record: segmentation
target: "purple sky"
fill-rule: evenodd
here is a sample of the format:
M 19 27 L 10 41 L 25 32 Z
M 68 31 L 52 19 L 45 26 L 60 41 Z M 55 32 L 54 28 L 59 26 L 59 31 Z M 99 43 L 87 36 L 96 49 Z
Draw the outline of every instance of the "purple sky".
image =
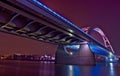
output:
M 108 38 L 111 43 L 111 44 L 118 55 L 119 53 L 120 55 L 120 33 L 119 35 L 120 29 L 120 1 L 118 0 L 39 0 L 41 1 L 49 7 L 53 9 L 55 11 L 59 13 L 81 28 L 83 27 L 92 26 L 97 26 L 102 29 Z
M 114 49 L 117 54 L 120 54 L 120 49 L 119 45 L 120 41 L 120 33 L 119 35 L 120 29 L 120 1 L 118 0 L 39 0 L 55 11 L 59 13 L 81 28 L 83 27 L 92 26 L 97 26 L 101 28 L 109 39 Z M 51 53 L 55 52 L 56 48 L 56 46 L 51 44 L 40 42 L 33 40 L 20 37 L 3 33 L 0 32 L 0 52 L 1 52 L 0 54 L 10 54 L 15 53 L 32 54 L 43 54 L 47 52 L 47 53 Z M 47 49 L 46 47 L 47 45 Z

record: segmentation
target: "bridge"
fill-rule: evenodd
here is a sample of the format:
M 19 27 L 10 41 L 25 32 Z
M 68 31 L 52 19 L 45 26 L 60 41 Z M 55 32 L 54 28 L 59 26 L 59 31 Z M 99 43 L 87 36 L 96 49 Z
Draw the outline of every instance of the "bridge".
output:
M 56 63 L 69 64 L 93 64 L 95 61 L 95 55 L 97 55 L 101 56 L 105 58 L 107 62 L 112 62 L 116 61 L 116 55 L 115 57 L 114 51 L 108 39 L 100 28 L 97 27 L 93 28 L 90 27 L 82 28 L 77 27 L 77 26 L 68 20 L 52 10 L 43 4 L 38 0 L 1 0 L 0 3 L 0 31 L 3 32 L 11 34 L 28 38 L 53 44 L 58 45 L 58 49 L 56 51 Z M 102 36 L 104 43 L 105 44 L 103 44 L 97 40 L 92 36 L 91 35 L 91 30 L 93 33 L 93 31 L 98 33 Z

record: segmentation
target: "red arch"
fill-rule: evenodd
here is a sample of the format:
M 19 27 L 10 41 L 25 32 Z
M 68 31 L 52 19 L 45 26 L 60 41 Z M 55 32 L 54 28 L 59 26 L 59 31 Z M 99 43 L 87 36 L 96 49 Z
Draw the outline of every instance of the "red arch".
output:
M 102 38 L 104 42 L 104 46 L 108 48 L 114 53 L 113 47 L 111 46 L 110 42 L 104 33 L 100 28 L 96 27 L 86 27 L 81 29 L 88 34 L 90 34 L 91 36 L 92 32 L 96 32 L 101 35 Z

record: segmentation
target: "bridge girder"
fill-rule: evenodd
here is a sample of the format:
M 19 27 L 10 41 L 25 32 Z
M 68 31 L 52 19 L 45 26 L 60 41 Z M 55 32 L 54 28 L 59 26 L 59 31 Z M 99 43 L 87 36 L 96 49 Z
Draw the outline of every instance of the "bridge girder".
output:
M 86 41 L 87 40 L 88 42 L 88 39 L 81 35 L 79 35 L 72 31 L 70 30 L 72 29 L 68 28 L 68 25 L 64 23 L 61 23 L 61 21 L 55 21 L 55 20 L 56 18 L 54 17 L 50 15 L 50 18 L 46 17 L 50 14 L 48 13 L 47 12 L 47 16 L 43 14 L 45 9 L 42 8 L 41 11 L 36 13 L 36 10 L 30 11 L 33 9 L 29 9 L 32 7 L 27 7 L 26 5 L 21 3 L 22 2 L 26 3 L 27 2 L 35 7 L 36 7 L 36 5 L 33 1 L 33 3 L 29 2 L 29 0 L 20 0 L 20 3 L 19 0 L 13 0 L 15 1 L 10 0 L 6 1 L 2 0 L 4 1 L 0 1 L 0 9 L 1 7 L 0 14 L 0 31 L 5 32 L 16 35 L 33 39 L 40 41 L 49 42 L 55 44 L 76 44 L 80 42 Z

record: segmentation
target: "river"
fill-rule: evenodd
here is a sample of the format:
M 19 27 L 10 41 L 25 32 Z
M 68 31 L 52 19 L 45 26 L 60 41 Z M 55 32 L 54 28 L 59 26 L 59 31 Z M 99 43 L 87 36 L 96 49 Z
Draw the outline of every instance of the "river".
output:
M 56 64 L 53 62 L 47 62 L 31 61 L 23 61 L 7 60 L 1 60 L 0 63 L 0 76 L 120 76 L 120 63 L 109 63 L 101 62 L 103 63 L 98 63 L 95 65 L 70 65 Z

